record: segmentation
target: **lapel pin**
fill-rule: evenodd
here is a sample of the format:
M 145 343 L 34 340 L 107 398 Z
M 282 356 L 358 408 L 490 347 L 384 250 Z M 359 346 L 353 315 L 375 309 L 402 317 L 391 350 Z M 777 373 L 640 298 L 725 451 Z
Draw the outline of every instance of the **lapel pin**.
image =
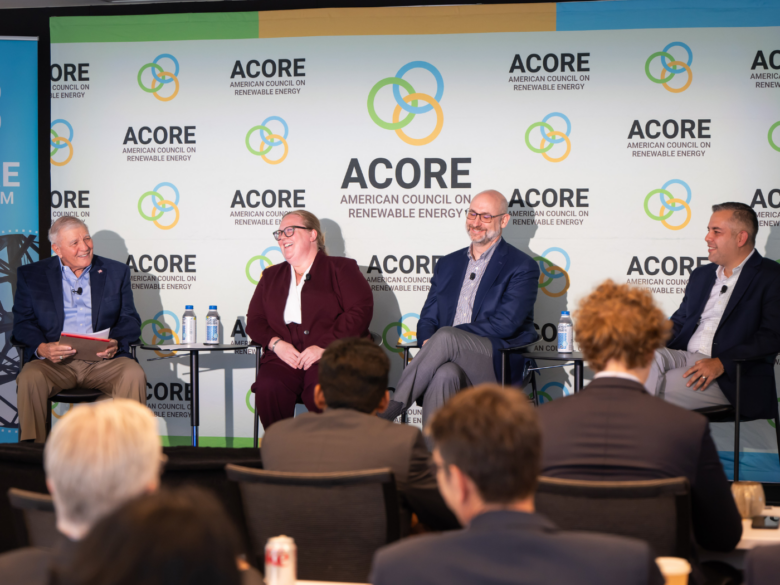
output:
M 102 270 L 98 270 L 98 273 L 101 274 L 102 272 Z

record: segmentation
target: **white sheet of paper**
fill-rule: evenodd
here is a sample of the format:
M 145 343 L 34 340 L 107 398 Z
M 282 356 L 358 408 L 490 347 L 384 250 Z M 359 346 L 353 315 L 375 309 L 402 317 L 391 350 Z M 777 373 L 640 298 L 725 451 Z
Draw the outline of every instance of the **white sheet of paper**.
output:
M 110 329 L 105 329 L 101 331 L 88 334 L 90 337 L 94 337 L 102 339 L 109 339 L 109 335 Z M 83 334 L 72 332 L 63 332 L 63 334 L 68 335 L 74 336 L 79 335 L 83 335 Z

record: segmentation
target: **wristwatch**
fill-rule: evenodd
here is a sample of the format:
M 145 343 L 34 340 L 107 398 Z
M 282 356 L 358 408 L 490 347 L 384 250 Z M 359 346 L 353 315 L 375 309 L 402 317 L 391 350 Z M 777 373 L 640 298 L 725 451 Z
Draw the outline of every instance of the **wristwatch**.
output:
M 281 340 L 281 338 L 278 338 L 269 348 L 270 351 L 275 351 L 275 347 Z

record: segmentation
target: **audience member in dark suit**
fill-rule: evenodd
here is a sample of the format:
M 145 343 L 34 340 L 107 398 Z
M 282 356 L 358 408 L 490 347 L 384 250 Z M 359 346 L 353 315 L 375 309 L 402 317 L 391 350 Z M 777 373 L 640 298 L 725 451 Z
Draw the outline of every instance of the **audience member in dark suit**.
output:
M 327 256 L 324 237 L 318 218 L 305 210 L 296 210 L 285 215 L 278 230 L 273 235 L 278 241 L 286 262 L 265 269 L 248 308 L 246 331 L 251 339 L 265 349 L 259 375 L 252 387 L 260 419 L 265 429 L 278 420 L 293 417 L 296 403 L 299 398 L 310 411 L 318 411 L 314 398 L 314 389 L 318 379 L 318 363 L 325 348 L 334 340 L 349 337 L 370 337 L 368 327 L 373 315 L 373 298 L 371 289 L 353 259 Z
M 778 581 L 780 574 L 780 545 L 774 545 L 770 546 L 759 546 L 749 551 L 745 558 L 745 578 L 744 585 L 775 585 Z
M 223 508 L 213 495 L 201 489 L 184 487 L 177 490 L 164 490 L 144 495 L 132 500 L 98 522 L 88 535 L 76 548 L 73 558 L 68 562 L 55 568 L 57 585 L 114 585 L 119 584 L 176 585 L 239 585 L 242 581 L 237 561 L 239 548 L 238 537 Z M 257 572 L 253 571 L 258 583 L 262 583 Z
M 81 386 L 98 389 L 110 396 L 136 400 L 142 404 L 146 404 L 146 379 L 143 369 L 132 357 L 129 345 L 139 340 L 141 320 L 134 306 L 128 267 L 120 262 L 93 255 L 93 243 L 86 225 L 79 218 L 64 216 L 55 221 L 50 228 L 49 237 L 56 257 L 19 267 L 14 305 L 13 337 L 27 346 L 24 367 L 17 378 L 20 439 L 44 443 L 46 437 L 45 426 L 49 397 L 61 390 Z M 104 361 L 91 362 L 74 357 L 76 350 L 58 343 L 62 331 L 89 335 L 110 328 L 108 349 L 98 354 Z
M 663 579 L 647 544 L 637 540 L 601 534 L 564 532 L 534 511 L 534 494 L 540 462 L 541 434 L 534 410 L 523 393 L 489 384 L 458 393 L 433 415 L 428 430 L 436 444 L 433 456 L 437 469 L 437 480 L 444 499 L 466 528 L 441 535 L 424 535 L 379 549 L 374 558 L 371 581 L 375 585 L 402 583 L 408 585 L 508 584 L 624 585 L 663 584 Z
M 315 387 L 314 398 L 322 413 L 308 413 L 277 423 L 267 430 L 262 442 L 263 468 L 274 471 L 297 472 L 341 472 L 388 467 L 392 469 L 402 501 L 402 534 L 409 531 L 410 512 L 415 512 L 422 523 L 433 529 L 459 528 L 459 524 L 442 500 L 430 468 L 430 455 L 421 433 L 416 427 L 396 424 L 378 418 L 375 413 L 384 409 L 388 402 L 387 382 L 390 363 L 384 351 L 372 342 L 352 338 L 333 342 L 324 352 L 319 366 L 319 384 Z
M 466 218 L 466 229 L 472 245 L 441 258 L 435 266 L 429 294 L 421 311 L 417 329 L 417 339 L 423 346 L 410 365 L 406 367 L 396 386 L 394 397 L 382 418 L 392 420 L 423 397 L 423 425 L 442 404 L 462 388 L 501 380 L 501 349 L 531 343 L 538 338 L 533 321 L 533 314 L 538 289 L 539 267 L 533 259 L 502 239 L 501 235 L 510 220 L 506 199 L 499 191 L 487 190 L 477 195 L 471 202 Z M 516 352 L 507 359 L 507 381 L 516 385 L 521 384 L 525 357 Z
M 780 265 L 772 260 L 764 258 L 754 249 L 759 225 L 755 211 L 745 203 L 725 203 L 714 206 L 705 239 L 711 264 L 697 268 L 692 273 L 681 305 L 671 318 L 673 329 L 671 340 L 657 351 L 645 386 L 649 392 L 686 409 L 695 409 L 719 405 L 734 404 L 736 380 L 735 358 L 754 360 L 744 364 L 742 371 L 741 415 L 752 418 L 774 418 L 776 411 L 776 395 L 773 358 L 780 350 Z
M 643 386 L 651 366 L 654 350 L 663 345 L 669 335 L 670 323 L 655 304 L 649 291 L 625 285 L 618 285 L 608 280 L 582 301 L 574 317 L 575 337 L 590 367 L 597 372 L 593 381 L 580 393 L 544 404 L 538 411 L 544 437 L 542 476 L 570 479 L 617 481 L 686 477 L 690 482 L 692 493 L 692 516 L 695 538 L 702 547 L 717 551 L 732 551 L 741 538 L 742 524 L 705 417 L 670 404 L 648 394 Z

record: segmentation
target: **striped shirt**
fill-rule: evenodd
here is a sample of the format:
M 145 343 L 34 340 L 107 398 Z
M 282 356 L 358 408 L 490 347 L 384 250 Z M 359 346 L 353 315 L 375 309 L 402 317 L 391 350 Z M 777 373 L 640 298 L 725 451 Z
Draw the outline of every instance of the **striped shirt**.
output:
M 486 270 L 498 243 L 501 239 L 500 237 L 487 251 L 482 254 L 477 261 L 473 258 L 471 245 L 466 251 L 469 261 L 460 293 L 453 326 L 471 322 L 474 301 L 479 285 Z

